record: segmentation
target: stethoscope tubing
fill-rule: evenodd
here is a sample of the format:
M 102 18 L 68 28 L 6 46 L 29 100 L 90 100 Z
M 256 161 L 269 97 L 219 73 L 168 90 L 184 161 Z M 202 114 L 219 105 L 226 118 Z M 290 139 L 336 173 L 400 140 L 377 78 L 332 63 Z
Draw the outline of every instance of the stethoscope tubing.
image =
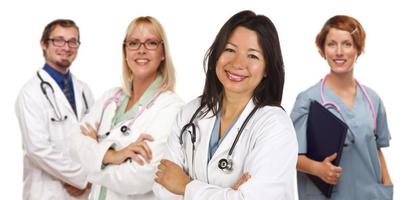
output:
M 324 106 L 334 106 L 337 112 L 340 113 L 341 117 L 345 123 L 345 120 L 341 112 L 341 108 L 334 102 L 330 101 L 326 101 L 323 89 L 325 84 L 326 78 L 327 80 L 328 75 L 327 75 L 321 80 L 320 85 L 320 90 L 321 104 Z M 376 130 L 377 126 L 377 121 L 376 117 L 377 117 L 374 105 L 372 101 L 364 87 L 355 79 L 354 80 L 360 89 L 363 93 L 366 98 L 368 103 L 369 103 L 370 108 L 373 118 L 373 125 L 374 131 Z
M 142 107 L 132 118 L 128 119 L 129 121 L 128 125 L 123 125 L 120 129 L 120 130 L 124 136 L 130 135 L 129 134 L 129 130 L 130 132 L 131 127 L 136 120 L 146 109 L 150 108 L 150 107 L 160 95 L 163 91 L 159 90 L 149 99 L 149 101 L 145 103 Z M 101 124 L 103 120 L 105 111 L 112 102 L 116 103 L 116 106 L 119 107 L 121 103 L 121 99 L 122 89 L 120 88 L 109 98 L 104 102 L 102 111 L 100 117 L 99 125 L 97 129 L 97 133 L 99 133 L 100 132 Z M 100 137 L 98 138 L 102 139 L 108 136 L 111 131 L 111 128 L 109 132 L 108 132 L 104 135 Z

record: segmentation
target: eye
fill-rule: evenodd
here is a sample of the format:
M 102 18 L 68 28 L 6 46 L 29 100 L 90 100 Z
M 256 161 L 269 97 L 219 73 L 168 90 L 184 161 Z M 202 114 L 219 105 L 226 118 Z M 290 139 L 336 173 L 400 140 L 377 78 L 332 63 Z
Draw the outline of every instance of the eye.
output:
M 146 44 L 149 45 L 154 46 L 158 45 L 158 41 L 154 40 L 150 40 L 146 41 Z
M 350 42 L 345 42 L 344 45 L 344 47 L 348 47 L 349 48 L 353 47 L 353 44 Z
M 147 40 L 145 43 L 147 49 L 153 49 L 157 48 L 158 44 L 159 46 L 159 41 L 155 40 Z
M 231 48 L 227 47 L 224 49 L 224 52 L 232 52 L 230 53 L 235 52 L 235 50 Z
M 248 58 L 253 59 L 259 60 L 259 57 L 253 54 L 249 54 L 248 57 Z
M 333 42 L 329 42 L 331 43 L 327 43 L 327 46 L 331 48 L 335 47 L 337 45 Z
M 55 42 L 59 43 L 63 43 L 66 41 L 62 38 L 56 38 L 52 40 L 56 41 Z
M 68 41 L 68 43 L 75 44 L 79 43 L 78 42 L 76 39 L 72 39 Z
M 132 40 L 134 41 L 129 41 L 128 40 L 127 45 L 133 47 L 131 46 L 136 46 L 140 43 L 138 41 Z

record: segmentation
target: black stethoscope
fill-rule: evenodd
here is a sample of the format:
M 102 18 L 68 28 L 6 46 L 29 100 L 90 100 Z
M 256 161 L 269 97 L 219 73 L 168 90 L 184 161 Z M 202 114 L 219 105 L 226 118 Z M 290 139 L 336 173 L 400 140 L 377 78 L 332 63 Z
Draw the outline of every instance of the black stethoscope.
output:
M 65 121 L 68 117 L 67 115 L 63 115 L 61 112 L 60 108 L 59 108 L 57 103 L 56 98 L 53 87 L 52 86 L 49 82 L 44 80 L 41 76 L 39 72 L 40 71 L 37 71 L 37 75 L 40 81 L 40 87 L 43 94 L 47 100 L 54 112 L 55 116 L 55 118 L 53 117 L 51 117 L 51 121 L 54 122 L 61 122 Z M 82 96 L 86 110 L 84 113 L 88 113 L 89 107 L 83 90 L 82 92 Z M 48 87 L 50 91 L 51 90 L 53 98 L 53 103 L 49 96 L 47 92 L 47 89 Z
M 238 130 L 237 136 L 236 137 L 226 157 L 219 160 L 218 164 L 218 168 L 227 173 L 230 173 L 233 169 L 232 154 L 241 134 L 243 131 L 246 125 L 250 119 L 254 114 L 258 108 L 256 105 L 246 118 L 241 126 Z M 183 146 L 184 144 L 183 138 L 183 134 L 186 132 L 190 134 L 190 136 L 192 144 L 192 167 L 194 167 L 194 154 L 195 150 L 196 134 L 196 127 L 194 121 L 197 117 L 203 107 L 201 105 L 195 112 L 192 116 L 189 122 L 181 129 L 181 133 L 179 139 L 180 144 Z

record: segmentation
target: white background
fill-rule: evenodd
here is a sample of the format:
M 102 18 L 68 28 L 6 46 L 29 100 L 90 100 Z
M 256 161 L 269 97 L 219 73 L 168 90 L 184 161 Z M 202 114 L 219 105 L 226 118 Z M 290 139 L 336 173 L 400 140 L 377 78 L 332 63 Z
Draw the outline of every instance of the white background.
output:
M 416 16 L 414 6 L 407 2 L 395 0 L 385 1 L 326 0 L 300 1 L 275 0 L 271 1 L 256 0 L 248 1 L 168 1 L 142 0 L 117 2 L 71 0 L 65 1 L 28 1 L 17 0 L 8 2 L 3 0 L 0 4 L 0 67 L 4 70 L 0 74 L 1 107 L 0 124 L 2 128 L 0 144 L 0 189 L 1 199 L 20 199 L 22 184 L 22 161 L 21 138 L 14 110 L 14 102 L 19 90 L 28 79 L 35 75 L 35 71 L 43 66 L 44 61 L 39 42 L 44 25 L 57 18 L 71 18 L 80 26 L 82 44 L 77 58 L 70 70 L 80 79 L 88 82 L 97 99 L 107 89 L 121 84 L 121 45 L 127 26 L 131 20 L 138 16 L 151 15 L 159 19 L 166 30 L 177 74 L 177 92 L 186 102 L 201 94 L 204 82 L 203 57 L 220 28 L 230 16 L 241 10 L 248 9 L 267 16 L 274 22 L 278 30 L 286 69 L 286 80 L 283 105 L 290 113 L 297 94 L 314 84 L 328 72 L 328 67 L 325 61 L 320 57 L 314 44 L 314 38 L 326 20 L 336 14 L 346 14 L 357 18 L 362 24 L 367 33 L 366 52 L 359 58 L 355 68 L 355 75 L 358 80 L 376 90 L 383 100 L 386 106 L 392 138 L 391 147 L 384 150 L 391 176 L 395 185 L 395 199 L 408 199 L 414 197 L 415 163 L 415 152 L 416 132 L 414 128 L 415 98 L 415 88 L 414 64 L 416 39 L 415 22 Z

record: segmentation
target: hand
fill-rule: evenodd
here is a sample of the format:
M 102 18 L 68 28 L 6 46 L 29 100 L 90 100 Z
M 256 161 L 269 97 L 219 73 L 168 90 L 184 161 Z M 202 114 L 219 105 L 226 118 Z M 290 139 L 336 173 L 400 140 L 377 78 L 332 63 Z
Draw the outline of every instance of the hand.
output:
M 140 135 L 140 136 L 137 140 L 126 147 L 118 151 L 112 150 L 114 149 L 109 149 L 104 156 L 103 163 L 106 164 L 114 164 L 118 165 L 122 163 L 128 159 L 132 159 L 140 165 L 144 165 L 146 161 L 149 164 L 152 158 L 152 152 L 147 142 L 148 141 L 150 142 L 154 140 L 152 136 L 144 133 Z
M 67 183 L 63 183 L 63 185 L 65 189 L 70 195 L 74 197 L 78 197 L 82 195 L 91 187 L 91 183 L 88 183 L 86 188 L 82 189 L 80 189 Z
M 327 183 L 335 185 L 339 179 L 341 175 L 342 171 L 342 168 L 340 167 L 334 166 L 331 162 L 336 159 L 337 154 L 335 153 L 330 156 L 326 157 L 323 161 L 319 163 L 317 170 L 317 176 L 318 176 L 324 181 Z
M 98 141 L 98 134 L 97 130 L 98 130 L 99 125 L 98 121 L 97 123 L 95 123 L 96 128 L 92 127 L 92 125 L 87 122 L 88 123 L 84 123 L 86 124 L 80 126 L 81 132 L 82 134 L 91 138 L 97 141 Z
M 231 186 L 232 189 L 237 190 L 239 189 L 239 187 L 249 180 L 251 177 L 251 175 L 247 172 L 245 173 L 244 173 L 236 183 Z
M 191 181 L 189 176 L 184 172 L 182 168 L 173 162 L 168 160 L 162 159 L 158 167 L 158 171 L 156 173 L 156 177 L 154 180 L 161 185 L 171 192 L 178 195 L 183 195 L 185 191 L 186 185 Z

